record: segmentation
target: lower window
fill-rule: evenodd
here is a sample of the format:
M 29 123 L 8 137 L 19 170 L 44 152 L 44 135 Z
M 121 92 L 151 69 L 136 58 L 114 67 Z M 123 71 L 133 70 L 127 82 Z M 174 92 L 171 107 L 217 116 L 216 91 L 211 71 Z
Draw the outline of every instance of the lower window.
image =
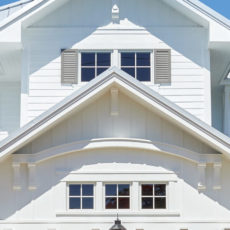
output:
M 164 184 L 142 184 L 141 187 L 141 205 L 142 209 L 166 209 L 166 185 Z
M 130 185 L 128 184 L 106 184 L 105 187 L 105 208 L 108 209 L 129 209 L 130 207 Z
M 93 209 L 94 207 L 94 185 L 92 184 L 69 184 L 69 209 Z

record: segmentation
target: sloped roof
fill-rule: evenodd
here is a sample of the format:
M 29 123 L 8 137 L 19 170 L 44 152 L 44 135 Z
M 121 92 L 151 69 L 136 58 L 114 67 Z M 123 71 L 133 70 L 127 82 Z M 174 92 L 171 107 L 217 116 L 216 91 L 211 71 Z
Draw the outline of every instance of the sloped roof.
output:
M 229 138 L 215 129 L 203 122 L 173 103 L 168 100 L 155 91 L 151 89 L 121 70 L 115 67 L 113 67 L 94 79 L 65 99 L 32 121 L 12 135 L 0 142 L 0 159 L 2 159 L 8 155 L 16 151 L 34 139 L 39 135 L 43 133 L 73 111 L 97 95 L 103 92 L 107 88 L 115 84 L 134 94 L 140 100 L 163 115 L 182 128 L 210 146 L 230 158 L 230 138 Z
M 35 0 L 21 0 L 19 1 L 18 1 L 14 3 L 8 4 L 0 7 L 0 21 L 4 20 L 4 19 L 9 17 L 9 16 L 25 7 L 27 4 Z
M 215 21 L 221 25 L 228 29 L 230 29 L 230 20 L 226 18 L 209 7 L 197 0 L 173 0 L 175 1 L 169 0 L 163 0 L 166 2 L 173 4 L 174 1 L 182 4 L 187 6 L 188 7 L 192 7 L 192 10 L 196 11 L 197 10 L 205 16 Z M 4 28 L 9 24 L 14 21 L 26 16 L 27 12 L 30 13 L 34 10 L 35 10 L 47 3 L 47 4 L 52 3 L 57 1 L 59 0 L 31 0 L 32 3 L 27 7 L 18 11 L 16 12 L 18 13 L 13 14 L 1 23 L 0 24 L 0 29 Z M 62 0 L 58 2 L 64 2 L 64 0 Z

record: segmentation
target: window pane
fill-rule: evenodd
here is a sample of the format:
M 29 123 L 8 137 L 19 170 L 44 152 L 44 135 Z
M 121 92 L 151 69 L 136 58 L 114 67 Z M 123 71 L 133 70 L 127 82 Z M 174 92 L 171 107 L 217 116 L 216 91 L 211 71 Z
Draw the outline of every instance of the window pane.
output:
M 121 184 L 119 185 L 118 186 L 118 190 L 119 196 L 129 196 L 130 192 L 128 191 L 130 190 L 129 187 L 131 187 L 127 184 Z
M 150 53 L 137 53 L 137 66 L 150 66 Z
M 116 196 L 117 194 L 117 185 L 115 184 L 107 184 L 106 187 L 106 196 Z
M 82 209 L 93 209 L 93 198 L 82 198 Z
M 69 185 L 69 195 L 72 196 L 80 196 L 80 191 L 81 185 Z
M 153 209 L 153 198 L 148 198 L 144 197 L 146 198 L 142 198 L 142 209 Z
M 142 185 L 142 196 L 152 196 L 153 194 L 153 185 L 151 184 L 144 184 L 146 185 Z
M 84 66 L 95 66 L 95 53 L 82 53 L 81 56 L 81 65 Z
M 87 184 L 89 185 L 86 184 L 84 185 L 82 185 L 82 195 L 85 196 L 93 196 L 93 185 L 91 184 Z
M 81 80 L 82 82 L 86 82 L 92 80 L 95 76 L 95 69 L 93 68 L 82 68 L 81 73 Z
M 106 198 L 106 209 L 116 209 L 117 207 L 117 199 L 115 198 Z
M 150 68 L 137 68 L 137 79 L 140 81 L 150 81 Z
M 118 208 L 121 209 L 129 209 L 130 207 L 130 201 L 129 200 L 131 199 L 127 198 L 119 198 L 119 204 Z
M 80 209 L 81 208 L 80 205 L 80 198 L 70 198 L 69 201 L 69 209 Z
M 166 198 L 155 198 L 155 208 L 158 209 L 166 209 Z
M 133 77 L 135 77 L 135 68 L 122 68 L 123 72 L 124 71 Z
M 166 194 L 166 185 L 162 185 L 158 184 L 160 185 L 155 185 L 155 196 L 165 196 Z
M 110 55 L 111 57 L 110 53 L 98 53 L 97 56 L 97 66 L 110 66 Z
M 108 69 L 109 68 L 97 68 L 97 77 L 99 75 Z
M 135 53 L 121 53 L 121 66 L 135 66 Z

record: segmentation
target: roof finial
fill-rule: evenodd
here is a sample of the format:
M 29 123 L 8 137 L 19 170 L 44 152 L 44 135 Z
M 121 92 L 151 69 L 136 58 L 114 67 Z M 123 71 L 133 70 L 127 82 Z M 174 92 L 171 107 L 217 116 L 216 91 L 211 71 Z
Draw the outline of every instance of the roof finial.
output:
M 112 10 L 112 19 L 113 23 L 114 23 L 118 24 L 120 20 L 119 15 L 119 8 L 116 3 L 115 5 L 114 3 Z

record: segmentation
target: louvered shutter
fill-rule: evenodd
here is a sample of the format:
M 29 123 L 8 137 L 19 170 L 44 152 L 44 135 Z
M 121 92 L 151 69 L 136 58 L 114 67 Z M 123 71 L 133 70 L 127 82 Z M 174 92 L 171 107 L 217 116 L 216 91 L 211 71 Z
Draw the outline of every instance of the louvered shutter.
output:
M 61 82 L 64 83 L 69 83 L 76 84 L 77 82 L 78 64 L 78 54 L 77 50 L 73 49 L 67 49 L 61 51 Z
M 155 82 L 156 84 L 167 83 L 171 83 L 171 50 L 167 49 L 159 49 L 155 50 Z

